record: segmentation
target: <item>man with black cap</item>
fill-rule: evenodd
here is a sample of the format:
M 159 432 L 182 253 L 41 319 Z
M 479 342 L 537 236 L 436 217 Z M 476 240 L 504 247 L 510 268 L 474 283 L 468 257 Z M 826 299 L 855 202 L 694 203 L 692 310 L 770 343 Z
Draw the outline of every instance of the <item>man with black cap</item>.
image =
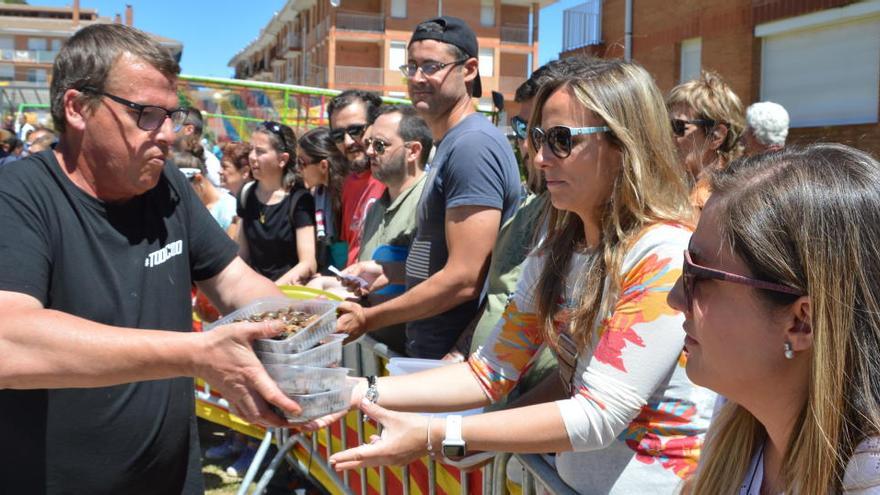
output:
M 420 23 L 413 33 L 408 48 L 408 62 L 400 68 L 406 78 L 412 103 L 431 129 L 437 148 L 419 205 L 417 235 L 413 242 L 406 264 L 407 291 L 397 298 L 367 309 L 352 303 L 343 303 L 338 330 L 355 335 L 402 322 L 407 322 L 407 353 L 412 357 L 441 358 L 450 350 L 460 333 L 477 312 L 486 272 L 500 225 L 513 214 L 518 204 L 521 187 L 515 158 L 505 137 L 487 118 L 475 112 L 471 97 L 481 97 L 482 91 L 478 67 L 478 44 L 475 34 L 461 19 L 443 16 Z

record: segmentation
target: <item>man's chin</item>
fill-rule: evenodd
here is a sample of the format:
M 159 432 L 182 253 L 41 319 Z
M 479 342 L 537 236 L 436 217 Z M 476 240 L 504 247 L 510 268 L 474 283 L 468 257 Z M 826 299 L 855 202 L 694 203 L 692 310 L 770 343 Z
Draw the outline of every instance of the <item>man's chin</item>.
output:
M 364 172 L 366 170 L 370 169 L 370 163 L 368 159 L 362 158 L 361 159 L 353 160 L 349 162 L 350 171 L 358 173 Z

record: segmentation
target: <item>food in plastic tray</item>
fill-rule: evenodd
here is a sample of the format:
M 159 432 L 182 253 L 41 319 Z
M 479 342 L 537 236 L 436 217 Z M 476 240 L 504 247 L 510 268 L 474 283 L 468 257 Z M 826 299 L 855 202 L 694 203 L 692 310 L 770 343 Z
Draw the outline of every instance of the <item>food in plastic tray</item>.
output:
M 266 364 L 264 366 L 267 372 L 275 381 L 285 394 L 311 394 L 341 389 L 345 384 L 348 368 L 320 368 L 303 366 L 276 364 Z
M 346 385 L 339 389 L 326 392 L 311 394 L 291 394 L 287 396 L 301 406 L 302 410 L 301 415 L 295 416 L 285 415 L 289 422 L 294 423 L 304 423 L 323 416 L 337 412 L 347 410 L 350 406 L 352 385 Z
M 335 330 L 336 326 L 336 309 L 339 303 L 334 301 L 318 300 L 299 300 L 282 297 L 273 297 L 259 300 L 230 314 L 205 329 L 210 330 L 218 326 L 241 321 L 261 321 L 265 319 L 287 319 L 290 323 L 289 331 L 295 331 L 282 340 L 262 339 L 254 341 L 254 349 L 259 351 L 279 353 L 299 352 L 308 349 Z
M 276 353 L 260 351 L 256 352 L 257 357 L 264 365 L 271 364 L 279 364 L 294 365 L 316 367 L 335 367 L 340 365 L 342 360 L 342 343 L 348 335 L 342 334 L 333 334 L 324 338 L 321 345 L 305 351 L 294 353 Z

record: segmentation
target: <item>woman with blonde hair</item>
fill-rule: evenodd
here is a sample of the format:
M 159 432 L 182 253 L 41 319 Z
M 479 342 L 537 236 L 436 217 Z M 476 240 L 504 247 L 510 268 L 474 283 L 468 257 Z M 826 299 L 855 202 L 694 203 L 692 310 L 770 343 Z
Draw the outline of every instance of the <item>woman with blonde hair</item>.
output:
M 535 100 L 530 131 L 530 150 L 545 179 L 551 202 L 547 238 L 527 259 L 511 302 L 486 343 L 465 362 L 413 375 L 357 381 L 351 401 L 384 425 L 383 435 L 371 443 L 330 457 L 337 470 L 377 464 L 400 464 L 440 449 L 448 459 L 475 450 L 518 452 L 564 452 L 556 457 L 556 467 L 563 480 L 582 494 L 673 492 L 695 468 L 714 395 L 691 384 L 684 373 L 682 316 L 666 304 L 665 298 L 679 272 L 680 257 L 690 235 L 686 185 L 667 133 L 667 114 L 663 100 L 650 75 L 637 64 L 620 61 L 595 60 L 571 75 L 557 77 L 544 85 Z M 569 395 L 563 400 L 471 416 L 447 416 L 446 421 L 385 410 L 434 411 L 461 410 L 485 405 L 507 394 L 543 346 L 549 346 L 559 359 L 560 378 Z M 311 426 L 327 424 L 328 417 Z
M 744 108 L 739 98 L 728 85 L 714 72 L 703 72 L 699 78 L 681 84 L 672 89 L 666 101 L 670 115 L 674 141 L 679 153 L 679 158 L 689 174 L 693 188 L 691 199 L 692 203 L 697 209 L 701 209 L 709 195 L 704 172 L 723 168 L 742 153 L 740 139 L 745 129 Z
M 880 260 L 875 243 L 880 237 L 880 164 L 867 154 L 842 145 L 820 144 L 756 156 L 736 162 L 711 177 L 712 192 L 687 252 L 682 276 L 669 297 L 669 304 L 685 313 L 687 372 L 693 381 L 729 398 L 712 424 L 698 471 L 687 492 L 697 494 L 779 494 L 880 493 L 880 359 Z

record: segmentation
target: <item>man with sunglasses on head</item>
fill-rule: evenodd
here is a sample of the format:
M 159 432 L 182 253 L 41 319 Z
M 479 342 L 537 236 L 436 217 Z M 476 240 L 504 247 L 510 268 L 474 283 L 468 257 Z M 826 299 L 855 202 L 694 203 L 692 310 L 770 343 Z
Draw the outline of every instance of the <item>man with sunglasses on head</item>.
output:
M 68 40 L 55 59 L 50 93 L 52 118 L 60 134 L 57 146 L 0 169 L 0 311 L 0 436 L 11 448 L 0 450 L 0 478 L 7 493 L 61 493 L 192 494 L 204 492 L 195 415 L 193 377 L 200 376 L 224 395 L 233 410 L 250 422 L 279 426 L 286 423 L 270 410 L 269 402 L 294 415 L 301 409 L 281 392 L 250 349 L 253 339 L 276 336 L 282 328 L 278 323 L 238 323 L 204 333 L 192 333 L 190 290 L 194 281 L 223 313 L 246 305 L 256 298 L 282 294 L 272 282 L 256 274 L 236 255 L 237 248 L 201 204 L 181 172 L 165 161 L 187 111 L 178 107 L 176 85 L 180 67 L 168 51 L 144 33 L 120 24 L 97 24 L 83 28 Z
M 343 184 L 342 193 L 342 223 L 340 231 L 341 239 L 348 243 L 348 257 L 346 266 L 356 262 L 360 251 L 360 242 L 363 220 L 370 205 L 380 197 L 386 188 L 381 182 L 373 178 L 363 144 L 364 131 L 373 122 L 382 103 L 381 99 L 376 93 L 360 90 L 347 90 L 335 96 L 328 105 L 328 112 L 331 136 L 348 162 L 349 173 Z
M 407 353 L 412 357 L 441 358 L 451 349 L 462 331 L 477 313 L 492 250 L 500 225 L 512 215 L 519 203 L 521 185 L 515 159 L 506 138 L 487 118 L 475 112 L 472 98 L 483 96 L 478 69 L 478 46 L 475 34 L 461 19 L 443 16 L 420 23 L 413 32 L 408 48 L 408 62 L 400 68 L 406 78 L 412 104 L 430 127 L 436 148 L 417 213 L 417 232 L 406 261 L 406 292 L 388 302 L 365 309 L 353 303 L 343 303 L 337 329 L 353 336 L 406 321 Z

